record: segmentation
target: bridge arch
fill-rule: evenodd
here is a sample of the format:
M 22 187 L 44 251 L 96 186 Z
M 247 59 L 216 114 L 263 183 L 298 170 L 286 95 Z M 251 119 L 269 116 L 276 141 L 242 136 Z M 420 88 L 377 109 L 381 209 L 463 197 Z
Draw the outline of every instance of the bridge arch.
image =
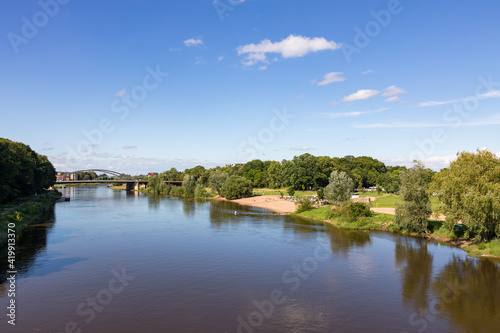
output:
M 123 174 L 115 171 L 100 169 L 86 169 L 84 170 L 80 170 L 69 172 L 67 173 L 71 174 L 75 174 L 81 172 L 97 172 L 104 173 L 107 175 L 115 176 L 119 177 Z

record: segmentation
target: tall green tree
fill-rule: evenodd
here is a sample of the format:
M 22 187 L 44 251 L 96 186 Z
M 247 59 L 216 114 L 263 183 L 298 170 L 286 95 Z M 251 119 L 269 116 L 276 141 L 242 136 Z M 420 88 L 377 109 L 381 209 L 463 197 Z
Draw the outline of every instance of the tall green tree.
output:
M 353 180 L 350 178 L 346 172 L 340 171 L 340 172 L 335 170 L 331 174 L 329 179 L 329 183 L 326 187 L 324 191 L 324 195 L 327 200 L 333 203 L 341 202 L 345 202 L 350 200 L 353 192 L 354 184 Z
M 243 177 L 237 176 L 230 176 L 224 183 L 221 190 L 222 195 L 227 199 L 231 200 L 240 198 L 249 197 L 253 195 L 252 188 L 252 183 L 247 179 Z
M 473 236 L 487 240 L 500 236 L 500 159 L 489 150 L 478 150 L 477 153 L 465 152 L 460 153 L 455 161 L 451 163 L 449 167 L 440 171 L 434 178 L 431 188 L 437 194 L 441 204 L 440 211 L 446 215 L 446 223 L 450 229 L 460 220 L 465 229 L 465 237 Z
M 213 172 L 212 173 L 209 178 L 208 183 L 211 189 L 215 190 L 220 196 L 221 194 L 221 190 L 224 183 L 227 179 L 229 177 L 227 173 L 221 171 L 221 170 L 217 170 Z
M 400 192 L 402 203 L 396 207 L 395 224 L 401 228 L 407 230 L 420 233 L 424 233 L 427 232 L 428 219 L 432 213 L 431 205 L 428 193 L 428 186 L 426 180 L 426 171 L 423 165 L 420 161 L 414 161 L 414 166 L 408 170 L 401 172 L 401 187 Z
M 188 174 L 183 179 L 182 187 L 184 191 L 185 196 L 190 198 L 194 197 L 196 186 L 196 177 Z

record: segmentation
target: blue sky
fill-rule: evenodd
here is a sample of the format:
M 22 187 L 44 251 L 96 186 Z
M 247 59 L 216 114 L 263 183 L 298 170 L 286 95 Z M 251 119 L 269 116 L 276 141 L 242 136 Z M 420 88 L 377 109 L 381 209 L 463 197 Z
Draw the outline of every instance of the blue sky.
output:
M 500 153 L 500 65 L 499 22 L 500 2 L 491 0 L 480 3 L 449 1 L 311 1 L 281 0 L 97 1 L 42 0 L 6 2 L 0 14 L 0 107 L 1 111 L 0 136 L 28 144 L 39 153 L 46 154 L 60 171 L 93 168 L 109 169 L 132 174 L 203 165 L 208 167 L 253 159 L 280 160 L 304 153 L 333 156 L 372 156 L 390 165 L 408 165 L 412 159 L 419 159 L 434 169 L 445 167 L 459 151 L 486 148 Z

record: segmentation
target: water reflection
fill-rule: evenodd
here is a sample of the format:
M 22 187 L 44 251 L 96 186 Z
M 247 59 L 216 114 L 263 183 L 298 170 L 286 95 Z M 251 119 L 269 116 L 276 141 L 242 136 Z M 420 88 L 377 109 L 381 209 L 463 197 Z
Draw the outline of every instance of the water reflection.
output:
M 405 238 L 401 237 L 395 247 L 395 263 L 401 272 L 402 294 L 404 304 L 412 305 L 415 311 L 419 311 L 427 308 L 429 300 L 428 293 L 430 287 L 431 281 L 433 261 L 433 255 L 428 251 L 427 242 L 422 239 Z
M 434 311 L 447 317 L 451 325 L 456 327 L 456 330 L 471 332 L 498 332 L 500 325 L 500 270 L 498 265 L 486 259 L 476 259 L 453 256 L 452 260 L 442 268 L 433 281 L 432 290 L 437 303 Z
M 366 246 L 371 243 L 371 239 L 369 233 L 365 231 L 351 230 L 339 230 L 333 227 L 329 227 L 330 245 L 332 250 L 332 254 L 341 257 L 347 257 L 347 254 L 354 248 L 361 248 Z
M 16 260 L 15 264 L 19 276 L 26 274 L 34 264 L 36 259 L 40 252 L 44 251 L 47 245 L 47 238 L 54 225 L 55 217 L 54 207 L 53 205 L 42 219 L 43 223 L 31 226 L 23 231 L 17 241 L 16 248 Z M 0 252 L 0 284 L 2 284 L 6 281 L 8 268 L 8 264 L 7 259 L 8 255 L 7 248 L 3 248 Z

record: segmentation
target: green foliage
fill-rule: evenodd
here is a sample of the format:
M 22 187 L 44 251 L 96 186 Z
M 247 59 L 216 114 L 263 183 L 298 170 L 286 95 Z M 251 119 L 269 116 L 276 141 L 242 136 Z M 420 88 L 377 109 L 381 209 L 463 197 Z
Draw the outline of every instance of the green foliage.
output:
M 358 202 L 351 202 L 347 205 L 348 209 L 348 214 L 349 218 L 354 219 L 356 219 L 364 217 L 371 217 L 372 213 L 370 209 L 370 206 L 364 203 Z
M 314 209 L 313 202 L 306 197 L 302 197 L 296 204 L 297 204 L 296 213 L 300 213 Z
M 46 195 L 24 205 L 16 210 L 0 216 L 0 248 L 6 245 L 8 237 L 8 223 L 15 223 L 16 234 L 18 234 L 28 225 L 42 220 L 54 205 L 55 199 L 60 196 L 60 192 L 54 191 Z
M 345 202 L 351 199 L 353 191 L 354 184 L 352 179 L 348 176 L 346 172 L 341 171 L 341 172 L 335 170 L 331 174 L 329 179 L 329 183 L 324 192 L 325 198 L 329 201 L 333 203 L 340 202 Z
M 323 200 L 325 198 L 324 189 L 322 186 L 321 188 L 319 188 L 317 192 L 318 198 L 318 199 Z
M 227 179 L 229 177 L 227 173 L 223 172 L 220 170 L 215 170 L 210 176 L 208 182 L 209 187 L 215 191 L 220 195 L 221 195 L 221 191 L 223 184 Z
M 500 236 L 500 158 L 488 150 L 478 150 L 477 153 L 463 152 L 459 154 L 457 160 L 451 163 L 449 167 L 440 171 L 434 178 L 430 188 L 438 195 L 441 205 L 439 211 L 446 215 L 446 222 L 450 229 L 460 220 L 464 228 L 465 237 L 473 237 L 486 240 Z
M 373 214 L 370 209 L 370 207 L 366 204 L 358 202 L 349 202 L 346 204 L 341 204 L 331 209 L 329 215 L 330 218 L 337 218 L 342 217 L 347 219 L 347 220 L 352 222 L 366 217 L 371 217 Z
M 432 212 L 429 196 L 427 192 L 428 188 L 425 178 L 426 172 L 422 163 L 418 161 L 414 161 L 414 166 L 410 169 L 401 173 L 401 187 L 400 192 L 402 203 L 396 207 L 395 224 L 402 229 L 412 232 L 425 233 L 427 230 L 428 219 Z
M 209 195 L 207 191 L 206 190 L 204 185 L 200 183 L 198 183 L 195 188 L 194 195 L 197 198 L 207 198 Z
M 188 174 L 183 179 L 182 188 L 186 197 L 191 198 L 195 196 L 196 182 L 196 177 Z
M 293 197 L 295 194 L 295 188 L 292 186 L 288 188 L 287 193 L 288 195 Z
M 56 170 L 46 156 L 37 154 L 27 145 L 9 140 L 0 138 L 0 203 L 15 199 L 21 196 L 31 195 L 36 193 L 40 193 L 45 189 L 55 184 Z
M 249 197 L 252 196 L 252 183 L 247 179 L 243 177 L 237 176 L 230 176 L 223 184 L 221 191 L 222 196 L 230 200 L 237 199 L 245 197 Z

